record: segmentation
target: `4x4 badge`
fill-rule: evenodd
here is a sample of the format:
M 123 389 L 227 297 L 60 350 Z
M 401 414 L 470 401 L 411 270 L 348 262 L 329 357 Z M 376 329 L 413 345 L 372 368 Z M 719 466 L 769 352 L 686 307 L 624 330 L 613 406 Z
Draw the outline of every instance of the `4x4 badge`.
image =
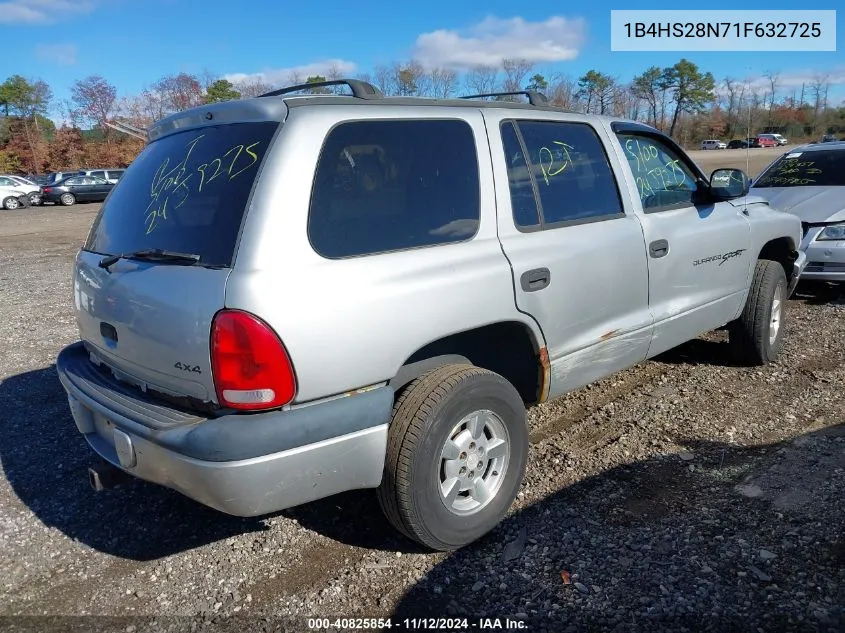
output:
M 176 362 L 174 367 L 183 371 L 196 373 L 201 374 L 202 372 L 199 366 L 186 364 L 180 362 Z

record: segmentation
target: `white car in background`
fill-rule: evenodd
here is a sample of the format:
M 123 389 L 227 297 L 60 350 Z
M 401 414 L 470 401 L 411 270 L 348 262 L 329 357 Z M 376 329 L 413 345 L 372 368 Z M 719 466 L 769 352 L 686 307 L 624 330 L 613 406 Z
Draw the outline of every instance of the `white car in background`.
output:
M 27 196 L 29 200 L 29 204 L 33 206 L 41 204 L 42 190 L 40 186 L 24 178 L 11 175 L 0 175 L 0 189 L 13 191 L 18 194 Z
M 7 210 L 14 210 L 22 207 L 26 207 L 30 205 L 30 199 L 27 195 L 11 187 L 6 187 L 0 186 L 0 208 Z
M 709 140 L 704 140 L 701 145 L 701 150 L 721 150 L 727 148 L 727 144 L 719 140 L 715 139 L 711 139 Z

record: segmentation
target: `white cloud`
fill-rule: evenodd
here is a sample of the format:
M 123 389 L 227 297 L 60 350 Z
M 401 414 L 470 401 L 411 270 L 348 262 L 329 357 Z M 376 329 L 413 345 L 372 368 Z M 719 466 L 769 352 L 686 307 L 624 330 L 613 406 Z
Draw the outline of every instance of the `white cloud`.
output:
M 90 13 L 94 8 L 94 0 L 12 0 L 7 2 L 0 2 L 0 23 L 14 24 L 32 23 L 47 23 L 61 21 L 67 18 L 69 14 L 80 13 Z
M 519 17 L 504 19 L 490 16 L 474 26 L 460 31 L 443 29 L 419 35 L 414 48 L 414 58 L 427 68 L 442 67 L 466 69 L 476 66 L 499 66 L 505 58 L 522 58 L 534 63 L 547 63 L 576 59 L 586 38 L 587 22 L 581 18 L 569 19 L 555 15 L 541 22 L 531 22 Z
M 62 65 L 72 65 L 76 64 L 77 58 L 77 46 L 74 44 L 54 44 L 50 45 L 37 45 L 35 51 L 37 57 L 42 60 Z
M 845 66 L 841 66 L 824 70 L 815 70 L 811 69 L 777 72 L 776 87 L 777 92 L 788 90 L 799 89 L 803 86 L 807 88 L 818 79 L 828 83 L 832 86 L 845 85 Z M 745 79 L 752 88 L 770 90 L 770 83 L 769 78 L 763 75 L 755 75 Z
M 254 73 L 233 73 L 225 74 L 224 78 L 233 83 L 248 81 L 260 81 L 274 86 L 290 84 L 293 78 L 298 78 L 304 81 L 307 77 L 316 75 L 327 76 L 334 71 L 343 76 L 351 75 L 358 68 L 354 62 L 341 59 L 328 59 L 294 67 L 284 68 L 267 69 Z

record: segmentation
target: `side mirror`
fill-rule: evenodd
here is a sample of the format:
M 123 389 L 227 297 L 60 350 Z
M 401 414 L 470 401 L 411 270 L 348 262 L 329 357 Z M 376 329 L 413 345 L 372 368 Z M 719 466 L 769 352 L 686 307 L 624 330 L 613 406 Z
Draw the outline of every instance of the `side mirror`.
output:
M 728 200 L 740 197 L 746 195 L 750 188 L 751 183 L 748 177 L 744 171 L 739 169 L 723 168 L 714 171 L 711 175 L 709 186 L 711 194 L 716 200 Z

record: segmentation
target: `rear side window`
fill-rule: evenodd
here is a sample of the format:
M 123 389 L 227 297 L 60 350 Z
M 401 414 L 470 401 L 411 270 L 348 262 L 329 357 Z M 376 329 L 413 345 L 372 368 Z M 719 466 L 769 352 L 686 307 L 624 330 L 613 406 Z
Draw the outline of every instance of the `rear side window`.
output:
M 104 254 L 128 253 L 145 249 L 161 249 L 198 255 L 200 264 L 215 266 L 230 266 L 246 205 L 262 161 L 279 122 L 250 122 L 207 127 L 176 133 L 150 143 L 137 157 L 111 192 L 92 228 L 85 249 Z
M 339 258 L 459 242 L 471 239 L 477 231 L 480 216 L 478 162 L 473 133 L 468 124 L 458 120 L 382 120 L 341 123 L 329 133 L 319 157 L 312 195 L 308 224 L 308 236 L 315 251 L 326 258 Z
M 89 175 L 93 177 L 100 178 L 106 178 L 106 174 L 105 171 L 91 171 Z
M 584 123 L 526 121 L 503 122 L 502 135 L 507 163 L 513 213 L 516 226 L 525 229 L 537 228 L 538 224 L 544 228 L 624 217 L 619 191 L 605 151 L 595 131 Z

